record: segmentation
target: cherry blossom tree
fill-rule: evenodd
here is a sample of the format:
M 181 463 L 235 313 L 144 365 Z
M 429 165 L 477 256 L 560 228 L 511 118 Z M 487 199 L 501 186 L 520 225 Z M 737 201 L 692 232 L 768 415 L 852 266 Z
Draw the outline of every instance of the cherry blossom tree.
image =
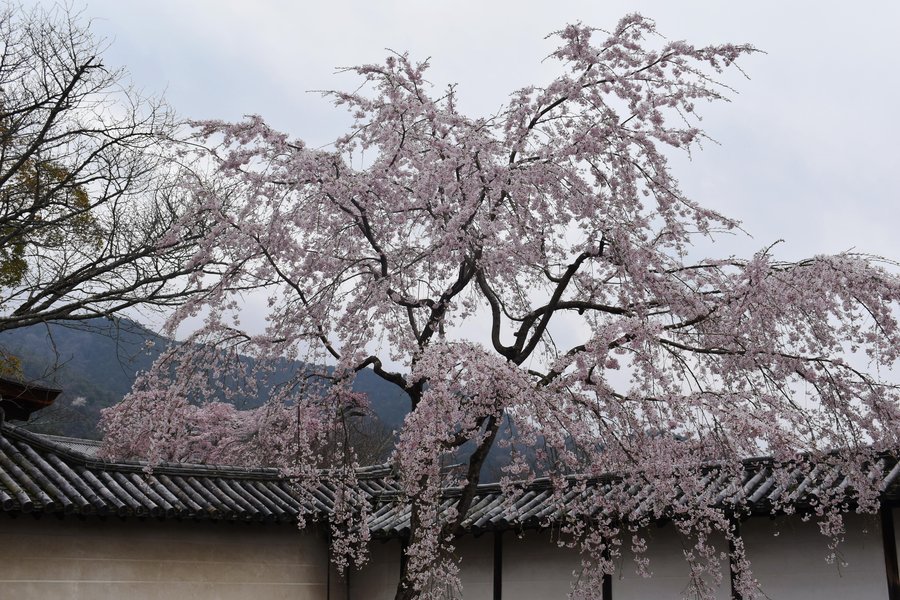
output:
M 628 530 L 615 518 L 641 506 L 640 524 L 671 517 L 697 542 L 689 558 L 695 573 L 720 560 L 708 540 L 715 529 L 731 539 L 739 589 L 749 600 L 756 592 L 732 517 L 742 514 L 740 499 L 727 514 L 703 495 L 709 465 L 715 462 L 726 473 L 740 473 L 742 458 L 766 453 L 785 464 L 801 455 L 841 462 L 856 504 L 872 509 L 878 495 L 867 470 L 873 455 L 900 447 L 897 388 L 888 377 L 900 348 L 896 312 L 900 283 L 887 260 L 847 253 L 789 263 L 778 261 L 769 246 L 748 259 L 699 257 L 697 244 L 739 224 L 686 198 L 666 163 L 672 149 L 691 151 L 704 138 L 695 112 L 703 103 L 725 99 L 731 90 L 716 79 L 753 48 L 747 45 L 697 46 L 661 39 L 650 20 L 630 14 L 608 33 L 573 24 L 556 33 L 560 75 L 546 85 L 518 89 L 493 116 L 477 118 L 459 113 L 455 86 L 438 91 L 424 78 L 428 66 L 402 54 L 348 70 L 364 81 L 357 91 L 329 93 L 356 120 L 347 134 L 326 149 L 311 148 L 252 116 L 241 123 L 203 122 L 195 126 L 234 201 L 226 211 L 211 197 L 216 221 L 194 261 L 231 265 L 202 297 L 191 299 L 173 315 L 170 328 L 200 314 L 204 323 L 182 347 L 172 349 L 105 418 L 110 453 L 149 455 L 154 460 L 215 457 L 240 462 L 271 460 L 311 483 L 330 476 L 352 488 L 354 458 L 340 442 L 340 418 L 366 403 L 348 387 L 355 374 L 366 368 L 409 394 L 409 410 L 391 458 L 397 483 L 411 507 L 411 532 L 397 598 L 433 598 L 456 588 L 453 540 L 471 507 L 487 454 L 498 442 L 512 446 L 502 483 L 511 495 L 533 476 L 549 476 L 559 490 L 590 477 L 613 472 L 630 481 L 651 482 L 658 495 L 647 498 L 594 494 L 567 507 L 574 518 L 568 531 L 582 550 L 587 571 L 574 592 L 588 598 L 601 593 L 596 578 L 611 570 Z M 250 355 L 261 365 L 290 358 L 307 365 L 293 380 L 272 387 L 268 405 L 241 418 L 201 399 L 224 392 L 240 396 L 260 380 L 250 372 L 223 372 L 223 358 Z M 266 294 L 265 331 L 243 331 L 240 320 L 249 291 Z M 343 551 L 359 547 L 366 529 L 347 527 L 350 510 L 340 513 Z M 439 511 L 440 490 L 450 484 L 462 488 L 454 507 Z M 833 531 L 843 496 L 818 506 Z M 501 436 L 501 428 L 515 426 L 515 437 Z M 699 578 L 692 592 L 710 592 Z

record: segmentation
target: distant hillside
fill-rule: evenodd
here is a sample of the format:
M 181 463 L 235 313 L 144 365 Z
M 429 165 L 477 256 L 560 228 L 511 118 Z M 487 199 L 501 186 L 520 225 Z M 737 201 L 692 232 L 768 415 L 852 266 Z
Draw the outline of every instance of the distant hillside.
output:
M 135 322 L 123 319 L 117 320 L 95 319 L 81 323 L 40 325 L 0 333 L 0 347 L 20 358 L 26 380 L 53 386 L 64 390 L 53 406 L 34 414 L 26 427 L 39 432 L 100 440 L 101 434 L 97 427 L 102 409 L 118 403 L 131 389 L 138 372 L 148 369 L 170 341 Z M 409 397 L 394 385 L 386 382 L 367 369 L 358 374 L 353 389 L 367 394 L 376 419 L 359 422 L 358 440 L 369 445 L 363 452 L 373 462 L 386 459 L 392 443 L 391 431 L 398 430 L 409 409 Z M 483 481 L 496 480 L 502 466 L 510 461 L 510 448 L 494 447 L 483 470 Z M 274 374 L 274 380 L 284 380 L 301 364 L 285 360 L 283 372 Z M 240 409 L 249 409 L 261 405 L 265 398 L 245 398 L 236 406 Z M 508 422 L 498 435 L 501 440 L 509 440 Z M 471 452 L 471 444 L 460 449 L 460 455 L 464 456 Z
M 52 407 L 34 415 L 29 426 L 42 431 L 79 437 L 99 438 L 99 433 L 96 427 L 101 409 L 119 402 L 131 388 L 137 372 L 149 368 L 159 353 L 160 349 L 148 349 L 144 343 L 158 338 L 154 333 L 131 321 L 96 319 L 84 323 L 39 325 L 0 333 L 0 347 L 21 359 L 25 380 L 36 381 L 60 388 L 63 392 Z
M 123 319 L 118 320 L 94 319 L 83 323 L 39 325 L 0 333 L 0 347 L 21 359 L 25 378 L 63 389 L 54 407 L 35 414 L 28 426 L 35 430 L 63 435 L 99 439 L 98 423 L 101 410 L 118 402 L 129 392 L 139 371 L 148 369 L 169 342 L 138 323 Z M 368 371 L 363 371 L 354 383 L 354 389 L 368 394 L 373 410 L 386 427 L 396 430 L 408 410 L 408 398 L 402 391 Z M 248 409 L 261 405 L 262 398 L 246 398 L 237 408 Z M 286 361 L 284 368 L 284 378 L 300 365 Z

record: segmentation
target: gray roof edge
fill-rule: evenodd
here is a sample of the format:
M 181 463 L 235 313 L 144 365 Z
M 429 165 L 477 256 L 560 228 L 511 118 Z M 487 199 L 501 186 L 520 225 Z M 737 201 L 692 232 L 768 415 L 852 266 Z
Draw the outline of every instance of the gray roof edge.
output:
M 21 440 L 34 447 L 53 452 L 86 467 L 126 472 L 151 472 L 159 474 L 172 474 L 182 476 L 192 475 L 229 477 L 250 479 L 285 480 L 291 479 L 276 468 L 254 468 L 226 465 L 210 465 L 191 463 L 161 463 L 155 464 L 147 461 L 129 460 L 110 461 L 86 454 L 73 449 L 58 439 L 63 436 L 47 436 L 30 431 L 20 426 L 3 423 L 0 427 L 3 435 Z

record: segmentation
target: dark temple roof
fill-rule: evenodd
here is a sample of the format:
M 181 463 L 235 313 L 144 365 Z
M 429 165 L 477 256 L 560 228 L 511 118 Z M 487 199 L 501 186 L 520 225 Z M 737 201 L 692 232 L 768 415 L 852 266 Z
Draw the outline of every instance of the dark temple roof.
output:
M 461 528 L 471 533 L 517 529 L 546 528 L 554 524 L 581 518 L 595 518 L 601 515 L 581 511 L 596 509 L 592 499 L 601 494 L 613 500 L 619 511 L 613 518 L 636 523 L 645 518 L 657 519 L 653 508 L 665 507 L 662 513 L 674 516 L 688 499 L 682 492 L 674 497 L 659 498 L 652 484 L 612 477 L 590 479 L 568 478 L 562 491 L 546 479 L 538 479 L 510 496 L 497 484 L 481 486 Z M 742 506 L 745 513 L 766 514 L 785 506 L 802 509 L 815 505 L 818 499 L 829 497 L 847 498 L 849 482 L 838 466 L 819 464 L 792 465 L 788 470 L 778 469 L 769 458 L 743 461 L 739 475 L 711 467 L 694 497 L 717 507 Z M 409 534 L 410 508 L 387 493 L 380 496 L 369 522 L 369 529 L 378 537 L 403 537 Z M 878 481 L 882 501 L 900 502 L 900 463 L 895 456 L 881 456 L 870 469 L 870 480 Z M 441 505 L 442 513 L 454 507 L 460 494 L 459 489 L 448 489 Z
M 195 465 L 160 465 L 150 470 L 140 463 L 108 463 L 74 450 L 72 444 L 35 434 L 4 423 L 0 432 L 0 506 L 4 511 L 90 515 L 149 516 L 175 518 L 294 522 L 301 505 L 291 492 L 289 483 L 274 469 L 248 469 Z M 325 489 L 309 509 L 329 512 L 331 502 Z
M 46 434 L 40 433 L 40 438 L 57 446 L 61 446 L 66 449 L 75 453 L 91 458 L 98 458 L 102 445 L 102 441 L 96 440 Z
M 5 418 L 26 421 L 32 413 L 50 406 L 62 390 L 47 387 L 32 383 L 24 383 L 0 377 L 0 422 Z
M 0 429 L 0 509 L 13 513 L 40 513 L 268 522 L 295 522 L 299 511 L 323 515 L 332 511 L 336 490 L 321 482 L 309 499 L 300 500 L 289 480 L 277 470 L 197 465 L 159 465 L 149 469 L 145 463 L 110 463 L 95 458 L 96 445 L 66 438 L 39 435 L 4 423 Z M 497 485 L 481 485 L 462 528 L 474 532 L 518 528 L 539 528 L 571 518 L 579 505 L 590 506 L 590 499 L 600 493 L 618 501 L 622 519 L 636 521 L 653 513 L 661 504 L 651 485 L 609 477 L 586 480 L 570 477 L 561 491 L 548 480 L 537 480 L 510 496 Z M 849 484 L 836 465 L 800 465 L 779 472 L 768 459 L 745 461 L 737 473 L 711 468 L 697 496 L 714 505 L 740 503 L 756 512 L 768 512 L 775 506 L 810 504 L 810 499 L 843 493 Z M 378 466 L 357 470 L 358 487 L 369 499 L 372 509 L 368 521 L 370 532 L 379 538 L 409 535 L 409 509 L 392 480 L 390 467 Z M 900 501 L 900 463 L 895 456 L 882 456 L 870 469 L 870 479 L 878 482 L 884 500 Z M 443 511 L 455 506 L 460 490 L 447 489 L 442 505 Z M 675 508 L 687 501 L 684 495 L 662 501 Z

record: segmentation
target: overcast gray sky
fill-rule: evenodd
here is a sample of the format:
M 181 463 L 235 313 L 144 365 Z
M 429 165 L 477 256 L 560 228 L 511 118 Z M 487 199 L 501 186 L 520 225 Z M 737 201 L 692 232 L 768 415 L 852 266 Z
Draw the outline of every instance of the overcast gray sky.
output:
M 313 90 L 356 87 L 354 76 L 335 74 L 336 67 L 383 60 L 388 48 L 431 60 L 430 80 L 439 87 L 456 81 L 463 109 L 472 114 L 489 115 L 504 103 L 509 93 L 523 85 L 547 82 L 559 68 L 554 61 L 541 61 L 556 45 L 546 34 L 574 21 L 611 29 L 622 15 L 636 11 L 655 19 L 663 36 L 695 43 L 750 42 L 765 51 L 740 63 L 751 79 L 733 73 L 727 81 L 739 90 L 731 103 L 704 109 L 704 127 L 721 145 L 709 144 L 690 161 L 677 157 L 673 167 L 690 197 L 740 220 L 753 238 L 728 239 L 713 253 L 746 255 L 781 238 L 786 241 L 777 254 L 786 260 L 852 248 L 900 260 L 900 238 L 897 234 L 900 163 L 896 146 L 900 131 L 900 87 L 898 83 L 900 2 L 795 2 L 759 0 L 753 2 L 585 1 L 349 1 L 312 2 L 215 0 L 159 0 L 136 2 L 117 0 L 80 0 L 84 17 L 93 20 L 93 32 L 108 40 L 107 65 L 127 67 L 135 84 L 150 94 L 162 92 L 182 117 L 238 120 L 243 114 L 258 113 L 276 127 L 318 146 L 343 133 L 348 118 Z
M 703 126 L 721 145 L 709 144 L 690 161 L 678 159 L 674 168 L 686 191 L 695 199 L 742 220 L 754 239 L 727 242 L 721 251 L 745 254 L 781 238 L 787 240 L 778 253 L 785 259 L 852 248 L 900 259 L 900 237 L 896 233 L 900 187 L 900 160 L 896 145 L 900 132 L 900 42 L 896 32 L 900 2 L 756 2 L 578 1 L 533 2 L 481 1 L 331 1 L 327 2 L 155 0 L 151 2 L 87 0 L 83 15 L 94 20 L 93 31 L 109 40 L 108 64 L 127 66 L 136 85 L 150 93 L 162 91 L 181 116 L 238 120 L 244 114 L 259 113 L 273 125 L 313 144 L 324 144 L 343 132 L 348 119 L 312 90 L 354 87 L 354 77 L 335 74 L 336 67 L 383 60 L 386 47 L 431 60 L 430 80 L 439 87 L 456 81 L 465 111 L 490 115 L 519 86 L 547 81 L 557 70 L 556 62 L 540 62 L 555 46 L 545 35 L 573 21 L 610 29 L 624 13 L 636 11 L 655 19 L 662 35 L 695 43 L 749 42 L 766 51 L 741 63 L 751 80 L 734 75 L 727 80 L 739 90 L 732 103 L 708 108 Z

